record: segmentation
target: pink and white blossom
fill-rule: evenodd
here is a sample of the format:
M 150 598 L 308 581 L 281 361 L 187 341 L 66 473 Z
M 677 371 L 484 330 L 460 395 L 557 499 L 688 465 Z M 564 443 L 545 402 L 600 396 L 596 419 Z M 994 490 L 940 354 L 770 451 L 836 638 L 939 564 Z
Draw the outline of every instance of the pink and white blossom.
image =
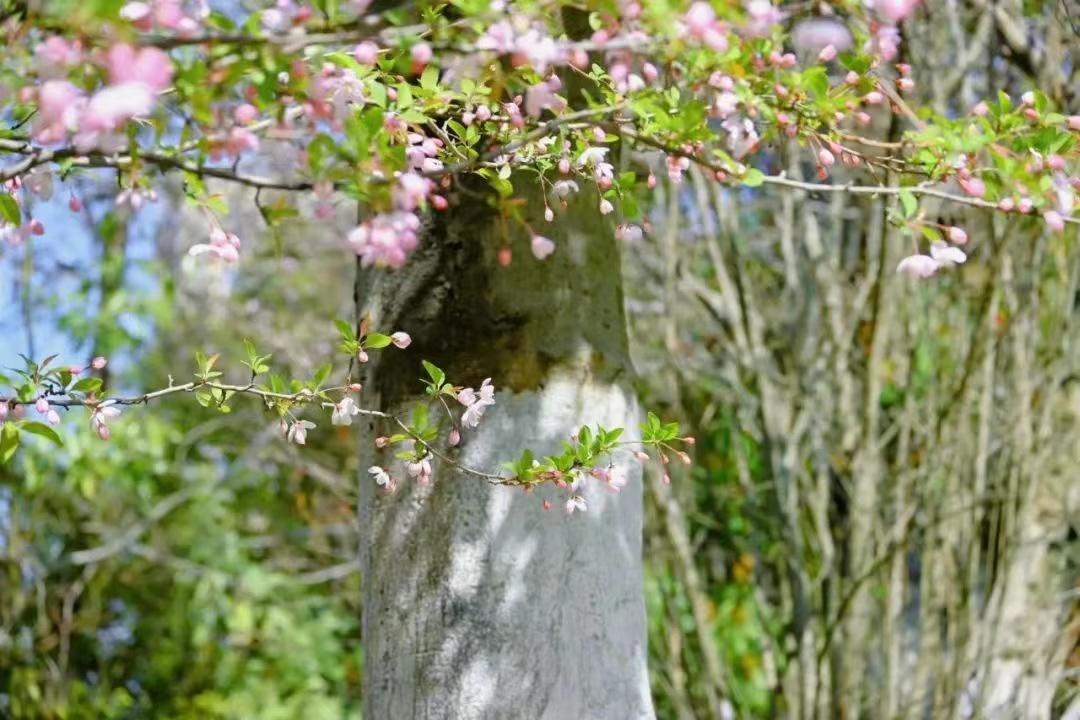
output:
M 935 274 L 940 267 L 940 263 L 931 256 L 922 254 L 915 254 L 910 256 L 903 258 L 897 266 L 897 273 L 903 273 L 911 277 L 918 278 L 928 278 Z
M 304 420 L 295 420 L 288 428 L 286 436 L 288 441 L 298 445 L 306 445 L 306 440 L 307 430 L 316 428 L 316 424 L 310 421 Z
M 359 414 L 360 410 L 357 406 L 354 400 L 350 397 L 346 396 L 339 402 L 334 404 L 331 419 L 332 424 L 338 426 L 350 426 L 355 415 Z
M 966 262 L 967 256 L 963 251 L 956 247 L 950 246 L 944 243 L 933 243 L 930 248 L 930 256 L 942 267 L 946 267 Z
M 568 514 L 572 514 L 576 511 L 587 512 L 587 504 L 584 498 L 580 495 L 576 494 L 572 494 L 568 498 L 565 504 L 565 509 Z
M 533 234 L 530 240 L 530 247 L 533 254 L 538 260 L 544 260 L 554 252 L 556 248 L 555 243 L 546 237 Z

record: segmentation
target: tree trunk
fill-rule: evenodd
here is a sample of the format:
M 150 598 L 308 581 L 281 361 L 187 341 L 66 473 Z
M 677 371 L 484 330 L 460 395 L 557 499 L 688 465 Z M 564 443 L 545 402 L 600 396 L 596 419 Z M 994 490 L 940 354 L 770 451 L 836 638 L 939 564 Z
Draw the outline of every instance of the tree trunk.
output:
M 565 494 L 548 485 L 533 493 L 492 485 L 438 463 L 430 487 L 403 482 L 395 494 L 383 493 L 366 475 L 361 482 L 365 718 L 579 718 L 623 720 L 654 717 L 646 670 L 646 624 L 642 586 L 640 469 L 626 456 L 614 458 L 630 471 L 631 482 L 619 496 L 586 486 L 587 512 L 566 515 Z M 575 198 L 552 226 L 541 219 L 544 206 L 534 180 L 516 179 L 527 197 L 523 216 L 558 244 L 555 254 L 541 262 L 532 257 L 520 222 L 501 217 L 480 198 L 464 194 L 460 205 L 436 217 L 421 248 L 403 271 L 365 273 L 361 278 L 362 303 L 377 329 L 405 330 L 413 336 L 413 347 L 367 368 L 365 395 L 387 411 L 400 412 L 420 399 L 421 357 L 446 370 L 449 382 L 477 387 L 488 376 L 497 387 L 496 400 L 476 430 L 466 429 L 455 459 L 462 465 L 491 471 L 529 446 L 539 454 L 558 450 L 562 440 L 584 423 L 626 427 L 628 438 L 636 431 L 638 410 L 627 384 L 630 378 L 618 251 L 609 223 L 599 216 L 595 194 Z M 373 423 L 360 451 L 363 468 L 379 463 L 404 482 L 405 475 L 389 450 L 374 451 L 371 438 L 390 429 Z M 505 245 L 516 251 L 512 264 L 502 268 L 496 258 Z

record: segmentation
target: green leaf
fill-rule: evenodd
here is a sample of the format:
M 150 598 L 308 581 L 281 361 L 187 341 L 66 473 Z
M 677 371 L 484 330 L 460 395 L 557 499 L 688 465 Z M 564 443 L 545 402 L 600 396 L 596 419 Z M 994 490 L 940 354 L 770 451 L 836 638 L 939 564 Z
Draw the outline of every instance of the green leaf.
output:
M 414 406 L 412 417 L 412 426 L 415 431 L 419 432 L 423 430 L 427 427 L 429 413 L 427 405 L 423 403 L 419 403 Z
M 436 388 L 441 388 L 445 382 L 446 378 L 444 371 L 428 361 L 422 359 L 422 365 Z
M 918 201 L 912 192 L 907 189 L 902 189 L 899 194 L 899 198 L 902 206 L 905 220 L 913 217 L 917 211 L 918 205 Z
M 742 178 L 742 184 L 749 187 L 757 187 L 763 184 L 764 178 L 764 173 L 756 168 L 749 168 Z
M 6 423 L 0 432 L 0 463 L 5 463 L 11 458 L 18 446 L 20 436 L 16 424 L 12 423 Z
M 828 94 L 829 88 L 828 78 L 825 67 L 821 66 L 816 66 L 806 70 L 803 74 L 803 81 L 806 88 L 818 99 L 824 98 Z
M 102 385 L 102 380 L 99 378 L 92 377 L 80 379 L 72 386 L 71 390 L 76 392 L 95 393 L 101 389 Z
M 0 193 L 0 216 L 10 224 L 17 225 L 21 225 L 21 213 L 18 205 L 14 198 L 6 193 Z
M 51 441 L 58 446 L 62 446 L 62 441 L 59 435 L 50 427 L 43 423 L 35 421 L 25 421 L 21 423 L 21 430 L 43 437 Z
M 379 333 L 371 333 L 364 337 L 363 346 L 366 349 L 379 349 L 384 348 L 390 345 L 393 339 L 390 336 Z
M 341 336 L 344 340 L 351 340 L 355 339 L 355 334 L 354 327 L 349 323 L 341 319 L 336 319 L 334 322 Z
M 314 383 L 316 387 L 321 387 L 325 382 L 331 373 L 332 369 L 332 364 L 328 362 L 319 367 L 316 371 L 314 377 Z

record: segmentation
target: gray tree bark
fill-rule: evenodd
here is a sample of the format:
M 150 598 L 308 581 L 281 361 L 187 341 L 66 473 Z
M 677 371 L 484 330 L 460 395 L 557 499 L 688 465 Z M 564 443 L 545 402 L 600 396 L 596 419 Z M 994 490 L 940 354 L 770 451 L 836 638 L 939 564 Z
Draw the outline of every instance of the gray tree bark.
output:
M 365 476 L 361 482 L 365 718 L 580 718 L 622 720 L 653 717 L 646 665 L 646 631 L 641 562 L 641 473 L 629 457 L 617 457 L 631 473 L 629 486 L 618 496 L 587 486 L 588 511 L 567 516 L 563 506 L 566 494 L 548 486 L 533 493 L 489 484 L 437 463 L 430 487 L 405 482 L 395 494 L 386 494 Z M 576 197 L 552 226 L 543 223 L 539 191 L 517 179 L 527 198 L 526 219 L 558 245 L 554 255 L 540 262 L 529 253 L 528 234 L 472 196 L 435 220 L 421 249 L 405 271 L 363 275 L 362 303 L 377 328 L 403 329 L 413 335 L 413 347 L 368 369 L 365 395 L 388 411 L 400 411 L 420 398 L 421 357 L 445 369 L 451 383 L 476 386 L 489 376 L 497 387 L 496 400 L 476 430 L 466 430 L 454 458 L 463 465 L 491 470 L 529 446 L 539 453 L 555 451 L 569 434 L 585 423 L 637 430 L 638 410 L 627 383 L 630 377 L 617 245 L 609 223 L 599 216 L 596 196 Z M 371 438 L 390 429 L 371 424 L 361 451 L 362 467 L 380 463 L 404 481 L 404 472 L 388 451 L 374 451 Z M 496 257 L 503 246 L 511 246 L 515 256 L 509 267 L 500 267 Z

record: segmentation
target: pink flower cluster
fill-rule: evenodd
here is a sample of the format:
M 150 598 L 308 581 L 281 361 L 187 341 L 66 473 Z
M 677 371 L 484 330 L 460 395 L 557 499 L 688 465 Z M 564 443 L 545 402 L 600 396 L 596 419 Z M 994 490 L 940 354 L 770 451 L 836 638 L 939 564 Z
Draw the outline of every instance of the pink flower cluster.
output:
M 188 4 L 180 0 L 152 0 L 148 2 L 136 1 L 126 3 L 120 10 L 120 17 L 130 22 L 139 30 L 148 31 L 155 29 L 174 31 L 182 35 L 192 35 L 198 31 L 209 14 L 210 10 L 207 0 L 196 0 Z
M 497 53 L 511 55 L 511 62 L 516 67 L 528 65 L 542 75 L 553 65 L 561 65 L 567 62 L 566 50 L 551 37 L 542 31 L 532 27 L 518 27 L 511 21 L 504 20 L 492 24 L 476 43 L 477 49 L 493 51 Z
M 217 226 L 213 226 L 209 235 L 209 243 L 194 244 L 187 253 L 192 256 L 197 256 L 203 254 L 209 254 L 226 263 L 231 264 L 239 261 L 239 253 L 240 241 L 237 235 L 225 231 Z
M 366 220 L 348 234 L 347 241 L 352 250 L 361 258 L 361 264 L 365 267 L 374 265 L 380 267 L 401 268 L 405 263 L 409 255 L 419 244 L 418 232 L 420 227 L 420 219 L 414 212 L 402 211 L 396 211 L 388 213 L 382 213 Z
M 155 48 L 135 49 L 128 44 L 112 46 L 104 59 L 110 83 L 87 98 L 81 90 L 66 80 L 55 79 L 44 82 L 38 90 L 38 109 L 33 132 L 34 139 L 43 144 L 59 143 L 72 134 L 77 148 L 83 152 L 95 148 L 110 151 L 123 145 L 123 137 L 117 132 L 131 118 L 147 115 L 152 110 L 157 95 L 171 84 L 173 69 L 167 53 Z
M 487 407 L 495 404 L 494 395 L 494 386 L 490 384 L 492 379 L 488 378 L 483 381 L 481 386 L 478 390 L 468 387 L 459 391 L 456 397 L 459 403 L 466 408 L 462 416 L 462 423 L 465 427 L 476 428 Z

